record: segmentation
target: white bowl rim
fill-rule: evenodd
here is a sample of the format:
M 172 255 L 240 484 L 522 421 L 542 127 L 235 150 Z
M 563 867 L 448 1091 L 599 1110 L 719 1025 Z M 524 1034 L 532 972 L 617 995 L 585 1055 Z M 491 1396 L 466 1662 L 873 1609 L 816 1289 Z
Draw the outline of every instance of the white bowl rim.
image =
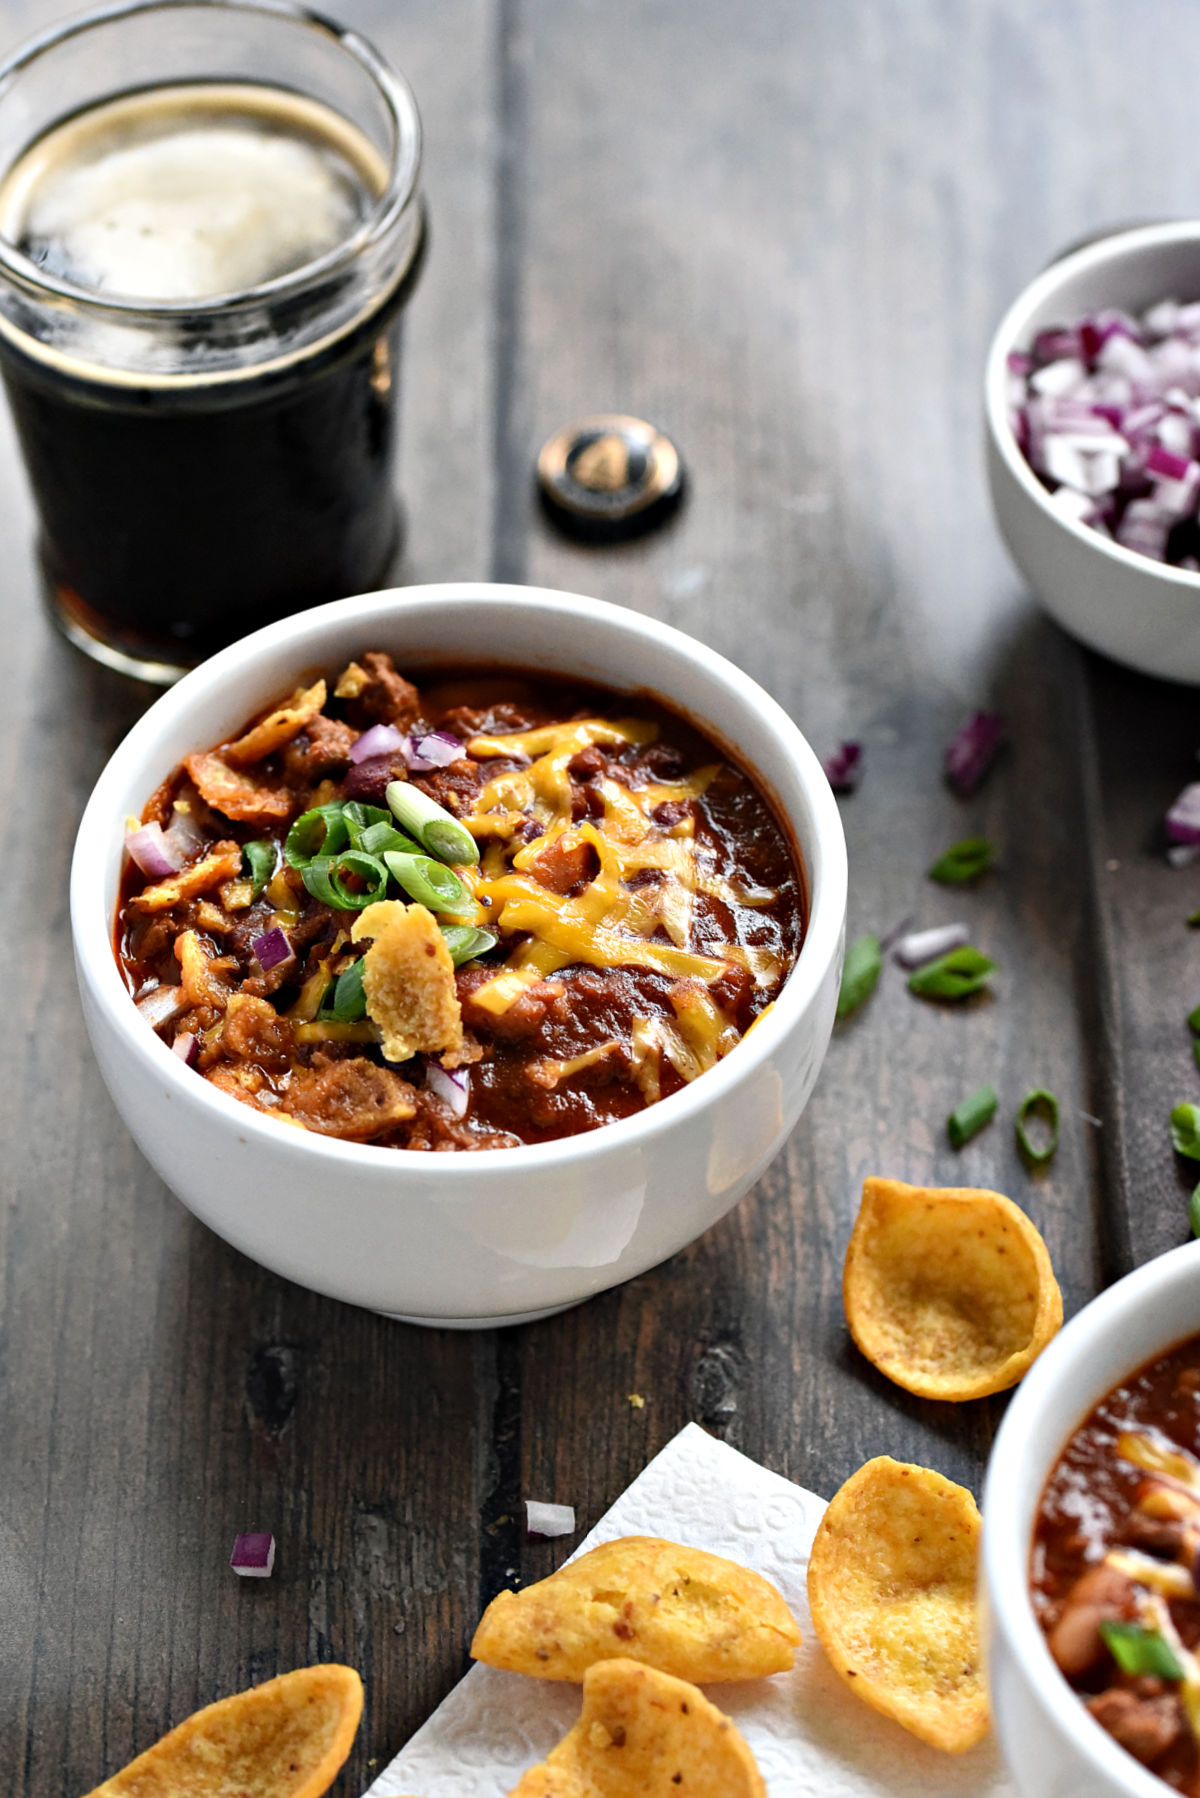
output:
M 1029 1434 L 1046 1400 L 1063 1384 L 1077 1382 L 1086 1391 L 1088 1362 L 1096 1341 L 1111 1335 L 1129 1315 L 1152 1303 L 1165 1287 L 1200 1279 L 1200 1240 L 1172 1249 L 1123 1277 L 1082 1308 L 1040 1355 L 1022 1381 L 1002 1421 L 990 1456 L 982 1497 L 983 1527 L 981 1565 L 988 1603 L 1011 1650 L 1058 1727 L 1091 1770 L 1141 1798 L 1162 1798 L 1167 1784 L 1135 1760 L 1091 1716 L 1054 1661 L 1030 1603 L 1028 1588 L 1032 1518 L 1022 1519 L 1019 1487 Z M 1044 1470 L 1043 1483 L 1070 1436 L 1100 1399 L 1120 1382 L 1120 1374 L 1089 1399 L 1081 1400 L 1079 1411 Z M 1197 1333 L 1170 1329 L 1159 1348 L 1140 1358 L 1128 1373 Z
M 443 1202 L 470 1196 L 455 1192 L 463 1173 L 462 1157 L 348 1142 L 318 1134 L 290 1131 L 198 1078 L 142 1021 L 118 972 L 111 940 L 111 922 L 96 905 L 92 855 L 102 853 L 117 812 L 109 791 L 122 783 L 124 767 L 158 734 L 160 718 L 207 696 L 250 658 L 297 640 L 297 667 L 305 667 L 304 642 L 345 620 L 368 632 L 373 620 L 407 601 L 437 601 L 448 606 L 480 603 L 586 618 L 677 651 L 754 703 L 797 767 L 809 800 L 822 863 L 820 891 L 807 865 L 808 926 L 800 954 L 776 1002 L 718 1065 L 659 1104 L 594 1130 L 541 1143 L 471 1151 L 469 1169 L 481 1175 L 490 1167 L 512 1172 L 569 1168 L 610 1148 L 633 1151 L 645 1140 L 688 1123 L 769 1060 L 776 1047 L 811 1004 L 839 950 L 849 881 L 846 845 L 836 801 L 815 752 L 782 706 L 735 664 L 681 630 L 619 605 L 559 590 L 490 582 L 458 581 L 393 588 L 330 602 L 263 627 L 207 659 L 159 697 L 115 749 L 93 789 L 80 822 L 71 872 L 70 912 L 77 959 L 86 960 L 90 994 L 149 1074 L 167 1082 L 181 1098 L 213 1104 L 228 1122 L 274 1146 L 286 1159 L 298 1154 L 344 1168 L 418 1170 Z
M 993 336 L 986 361 L 984 392 L 986 421 L 991 438 L 1009 473 L 1043 512 L 1077 540 L 1120 567 L 1200 595 L 1200 573 L 1161 562 L 1126 547 L 1051 506 L 1049 494 L 1020 450 L 1008 420 L 1007 389 L 1007 355 L 1021 343 L 1031 316 L 1043 303 L 1051 301 L 1065 281 L 1164 245 L 1194 243 L 1200 251 L 1200 220 L 1182 220 L 1120 229 L 1053 262 L 1021 290 L 1004 315 Z

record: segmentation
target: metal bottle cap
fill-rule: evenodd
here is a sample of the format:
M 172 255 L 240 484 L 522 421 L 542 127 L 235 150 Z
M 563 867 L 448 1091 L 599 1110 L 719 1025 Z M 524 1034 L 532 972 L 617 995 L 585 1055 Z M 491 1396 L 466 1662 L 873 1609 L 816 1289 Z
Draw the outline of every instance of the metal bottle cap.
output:
M 555 432 L 543 445 L 537 460 L 537 476 L 543 501 L 555 522 L 574 536 L 610 541 L 635 535 L 661 522 L 678 503 L 683 487 L 683 471 L 676 448 L 670 440 L 645 421 L 627 415 L 596 415 L 575 421 Z

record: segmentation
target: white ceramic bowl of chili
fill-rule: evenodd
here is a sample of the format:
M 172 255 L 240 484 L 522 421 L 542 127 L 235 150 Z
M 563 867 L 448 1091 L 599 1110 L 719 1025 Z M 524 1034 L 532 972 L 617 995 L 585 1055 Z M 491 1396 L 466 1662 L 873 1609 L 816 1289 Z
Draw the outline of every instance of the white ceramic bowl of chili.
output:
M 816 756 L 784 710 L 727 660 L 676 630 L 611 604 L 558 592 L 476 583 L 404 588 L 340 601 L 272 624 L 202 664 L 158 700 L 119 746 L 97 783 L 80 825 L 72 872 L 72 928 L 84 1014 L 97 1059 L 118 1110 L 150 1164 L 199 1219 L 256 1262 L 315 1291 L 415 1321 L 452 1327 L 479 1327 L 520 1321 L 570 1305 L 653 1267 L 695 1239 L 730 1210 L 771 1162 L 811 1095 L 830 1038 L 840 980 L 847 892 L 846 850 L 838 810 Z M 808 931 L 795 967 L 773 1007 L 717 1067 L 645 1112 L 574 1137 L 516 1148 L 436 1154 L 358 1144 L 289 1129 L 215 1089 L 173 1055 L 139 1016 L 116 965 L 113 940 L 125 825 L 184 756 L 226 739 L 305 675 L 334 669 L 374 647 L 418 679 L 423 666 L 497 662 L 659 695 L 748 765 L 793 833 L 808 883 Z
M 1074 636 L 1115 660 L 1147 674 L 1183 683 L 1200 683 L 1200 574 L 1156 561 L 1124 546 L 1058 510 L 1019 447 L 1009 420 L 1008 354 L 1029 349 L 1038 330 L 1071 323 L 1104 307 L 1117 307 L 1138 315 L 1163 298 L 1200 299 L 1200 222 L 1181 221 L 1136 227 L 1102 238 L 1062 257 L 1034 279 L 1015 300 L 998 327 L 989 350 L 985 378 L 985 417 L 988 478 L 997 525 L 1014 562 L 1048 612 Z
M 1069 1439 L 1099 1401 L 1129 1374 L 1200 1331 L 1200 1241 L 1170 1251 L 1119 1281 L 1079 1312 L 1038 1358 L 1016 1392 L 994 1444 L 984 1489 L 981 1582 L 989 1689 L 998 1740 L 1022 1798 L 1162 1798 L 1172 1788 L 1139 1764 L 1093 1719 L 1055 1664 L 1033 1610 L 1029 1587 L 1033 1533 L 1045 1483 Z

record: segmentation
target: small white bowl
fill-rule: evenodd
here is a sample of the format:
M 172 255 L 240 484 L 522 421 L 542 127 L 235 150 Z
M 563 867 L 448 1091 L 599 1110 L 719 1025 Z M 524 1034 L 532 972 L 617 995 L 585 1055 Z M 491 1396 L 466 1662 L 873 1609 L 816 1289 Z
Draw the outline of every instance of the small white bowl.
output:
M 1029 1598 L 1030 1557 L 1035 1518 L 1046 1480 L 1071 1435 L 1097 1403 L 1128 1375 L 1200 1330 L 1200 1242 L 1191 1242 L 1153 1261 L 1117 1283 L 1081 1311 L 1040 1356 L 1016 1392 L 996 1439 L 984 1487 L 981 1579 L 989 1685 L 995 1725 L 1001 1749 L 1023 1798 L 1163 1798 L 1169 1788 L 1125 1751 L 1091 1717 L 1052 1659 Z
M 985 382 L 985 415 L 988 477 L 996 520 L 1011 556 L 1046 610 L 1072 634 L 1110 657 L 1142 672 L 1183 683 L 1200 683 L 1200 574 L 1158 563 L 1059 513 L 1018 447 L 1010 426 L 1007 398 L 1007 356 L 1028 349 L 1040 328 L 1069 323 L 1103 306 L 1115 306 L 1138 314 L 1161 298 L 1200 299 L 1200 221 L 1139 226 L 1102 239 L 1065 256 L 1038 276 L 1018 297 L 998 327 L 988 355 Z
M 273 624 L 215 656 L 161 697 L 118 748 L 98 782 L 80 824 L 71 881 L 72 926 L 83 1007 L 97 1060 L 120 1114 L 152 1166 L 193 1212 L 234 1246 L 270 1269 L 322 1293 L 416 1321 L 464 1328 L 520 1321 L 567 1306 L 662 1262 L 721 1218 L 760 1175 L 794 1126 L 813 1089 L 831 1035 L 840 978 L 847 891 L 846 850 L 837 806 L 812 749 L 784 711 L 748 677 L 698 641 L 624 608 L 562 593 L 466 582 L 402 589 L 340 601 Z M 371 647 L 388 650 L 407 673 L 455 662 L 523 666 L 661 695 L 750 764 L 794 831 L 809 882 L 809 929 L 796 966 L 772 1009 L 717 1067 L 655 1107 L 592 1132 L 539 1145 L 449 1155 L 393 1150 L 289 1130 L 222 1093 L 184 1066 L 141 1020 L 117 970 L 112 941 L 125 823 L 185 755 L 221 741 L 305 674 L 337 667 Z

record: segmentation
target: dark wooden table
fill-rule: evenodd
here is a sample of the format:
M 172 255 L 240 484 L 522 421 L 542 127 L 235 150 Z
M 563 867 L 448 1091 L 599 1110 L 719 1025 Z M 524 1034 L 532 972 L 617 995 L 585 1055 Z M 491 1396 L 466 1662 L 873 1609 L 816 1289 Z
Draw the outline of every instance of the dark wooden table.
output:
M 1195 765 L 1200 716 L 1193 693 L 1123 673 L 1078 649 L 1041 615 L 1006 561 L 988 513 L 980 456 L 980 374 L 987 340 L 1006 302 L 1060 244 L 1106 221 L 1183 214 L 1200 206 L 1194 103 L 1200 16 L 1185 0 L 971 0 L 764 0 L 738 7 L 715 0 L 340 0 L 414 83 L 426 119 L 433 246 L 407 332 L 401 476 L 411 524 L 401 580 L 492 577 L 591 592 L 680 625 L 734 658 L 783 702 L 822 752 L 844 735 L 866 742 L 867 777 L 843 811 L 851 855 L 850 931 L 963 917 L 1001 966 L 992 996 L 957 1010 L 922 1006 L 889 968 L 869 1009 L 836 1033 L 815 1098 L 784 1154 L 733 1216 L 670 1263 L 557 1319 L 504 1332 L 463 1335 L 410 1329 L 311 1295 L 258 1269 L 197 1225 L 145 1166 L 113 1111 L 85 1041 L 71 964 L 65 888 L 75 821 L 102 762 L 150 696 L 84 663 L 41 619 L 30 556 L 32 514 L 6 420 L 0 425 L 5 799 L 0 1205 L 0 1782 L 14 1798 L 75 1798 L 199 1704 L 298 1663 L 336 1656 L 362 1669 L 368 1715 L 338 1792 L 355 1795 L 459 1677 L 480 1608 L 508 1578 L 549 1572 L 562 1546 L 527 1541 L 517 1520 L 526 1494 L 572 1502 L 586 1528 L 687 1419 L 825 1494 L 878 1451 L 928 1463 L 977 1488 L 1002 1402 L 938 1408 L 877 1378 L 848 1343 L 839 1294 L 840 1261 L 865 1173 L 1001 1188 L 1045 1230 L 1070 1314 L 1109 1278 L 1185 1239 L 1188 1181 L 1167 1142 L 1169 1105 L 1199 1095 L 1184 1016 L 1200 996 L 1200 940 L 1185 927 L 1200 875 L 1164 864 L 1158 820 Z M 642 413 L 674 435 L 691 469 L 691 499 L 673 527 L 634 547 L 585 550 L 554 538 L 531 504 L 531 458 L 552 426 L 594 408 Z M 986 703 L 1008 715 L 1012 748 L 977 801 L 957 802 L 939 780 L 941 748 L 968 710 Z M 1038 1083 L 1062 1099 L 1062 1145 L 1048 1173 L 1031 1178 L 1014 1152 L 1011 1110 Z M 932 887 L 922 872 L 947 843 L 979 830 L 1002 846 L 1000 871 L 965 896 Z M 1002 1096 L 997 1122 L 957 1156 L 945 1143 L 946 1112 L 985 1078 Z M 247 1587 L 225 1567 L 234 1534 L 270 1528 L 280 1543 L 275 1578 Z M 57 0 L 2 0 L 3 48 L 61 16 Z

